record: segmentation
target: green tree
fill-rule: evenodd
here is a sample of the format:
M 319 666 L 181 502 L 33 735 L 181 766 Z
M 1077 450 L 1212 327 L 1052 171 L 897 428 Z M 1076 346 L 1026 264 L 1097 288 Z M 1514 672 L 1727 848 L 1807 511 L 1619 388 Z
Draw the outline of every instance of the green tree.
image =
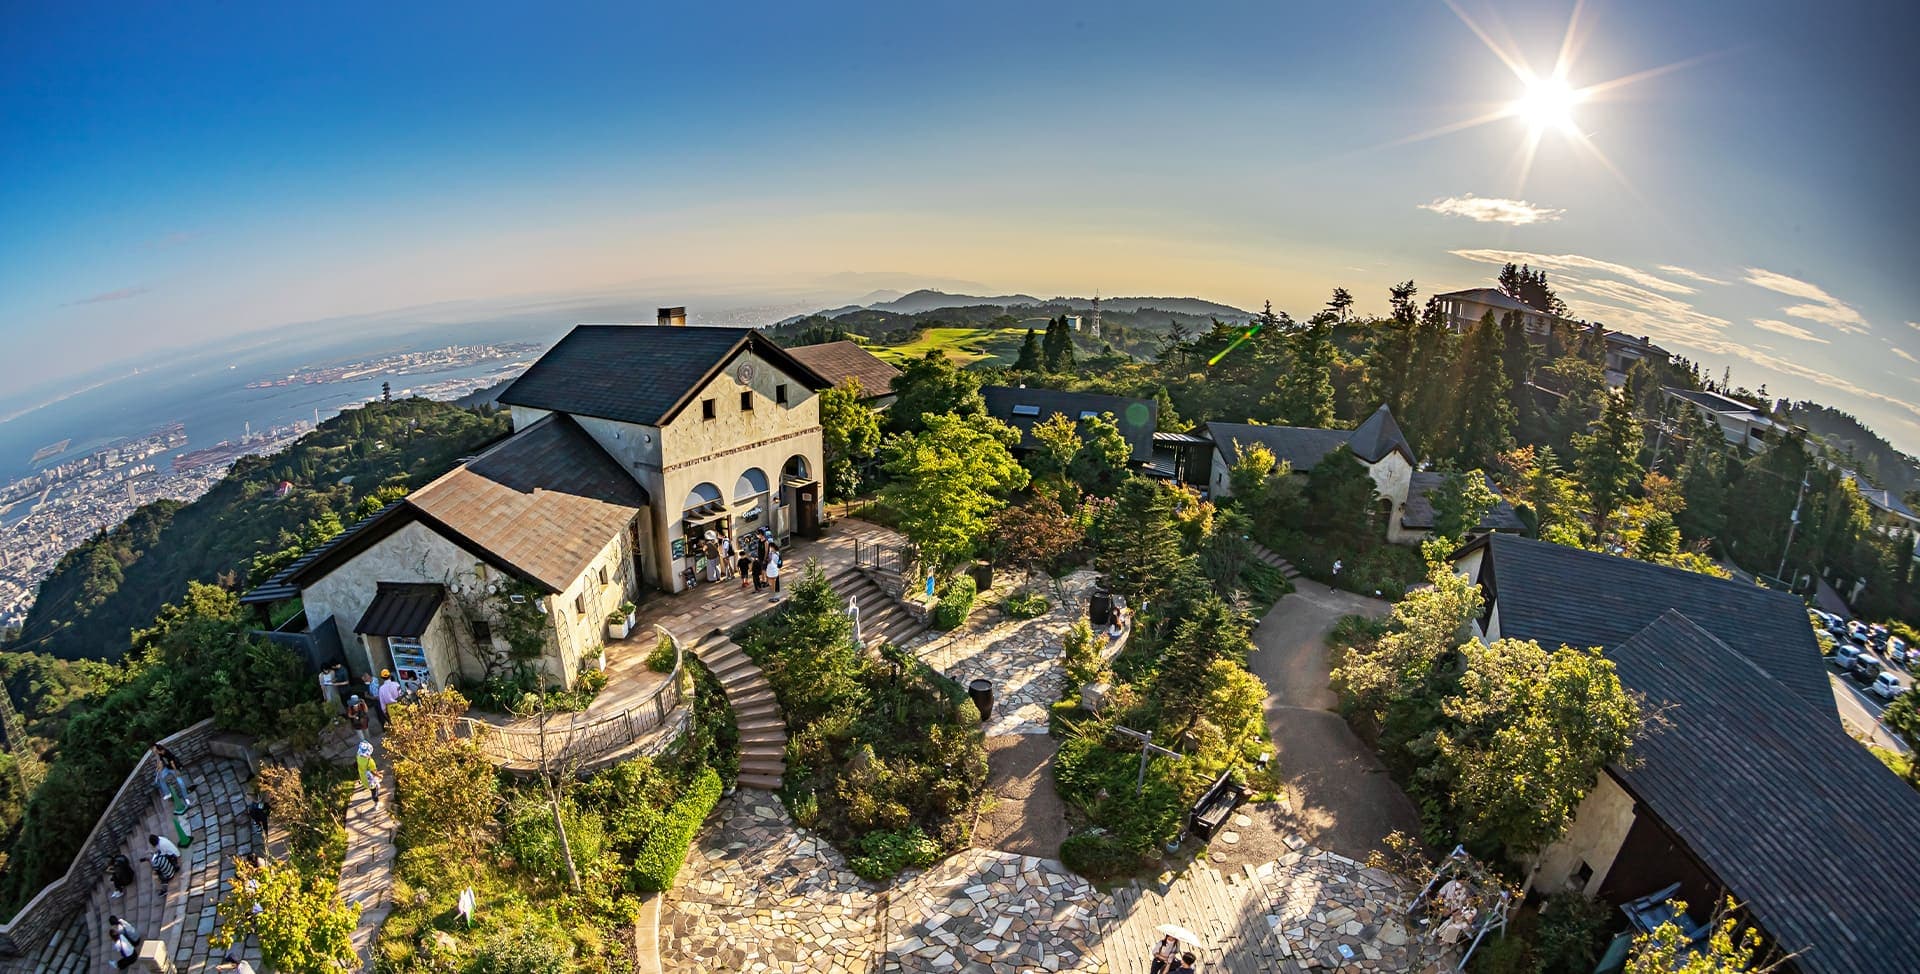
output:
M 1588 494 L 1596 537 L 1604 537 L 1617 508 L 1629 498 L 1634 487 L 1641 481 L 1644 471 L 1639 459 L 1643 438 L 1640 426 L 1633 414 L 1631 402 L 1620 396 L 1610 396 L 1600 418 L 1593 424 L 1593 432 L 1575 437 L 1576 465 L 1579 480 Z
M 1112 413 L 1103 414 L 1080 420 L 1079 429 L 1082 442 L 1071 461 L 1068 473 L 1075 484 L 1085 493 L 1106 497 L 1125 479 L 1132 456 L 1132 447 L 1121 432 Z
M 1201 568 L 1223 597 L 1230 595 L 1240 578 L 1241 573 L 1252 563 L 1255 554 L 1250 540 L 1254 525 L 1244 507 L 1236 506 L 1219 513 L 1215 519 L 1213 529 L 1203 544 L 1200 552 Z
M 1563 317 L 1567 309 L 1549 284 L 1544 270 L 1535 271 L 1526 265 L 1517 266 L 1508 262 L 1497 277 L 1498 288 L 1508 296 L 1542 312 Z
M 1180 536 L 1175 526 L 1172 494 L 1157 482 L 1136 476 L 1121 484 L 1112 504 L 1100 507 L 1090 534 L 1097 546 L 1096 567 L 1107 577 L 1114 591 L 1137 603 L 1143 597 L 1157 597 L 1179 570 L 1183 559 Z
M 1686 506 L 1675 518 L 1686 537 L 1699 539 L 1713 539 L 1722 536 L 1726 526 L 1725 506 L 1727 494 L 1725 457 L 1718 445 L 1696 440 L 1688 451 L 1687 460 L 1680 477 L 1680 488 Z
M 944 574 L 973 555 L 993 513 L 1004 505 L 1004 496 L 1027 485 L 1030 476 L 1014 459 L 1010 451 L 1020 438 L 1017 430 L 989 417 L 968 418 L 952 413 L 924 417 L 922 432 L 895 436 L 887 445 L 891 456 L 885 468 L 893 480 L 880 492 L 884 503 L 901 517 L 902 529 L 931 568 Z
M 1156 667 L 1149 696 L 1159 706 L 1159 730 L 1176 741 L 1190 733 L 1207 712 L 1215 693 L 1223 688 L 1223 675 L 1215 666 L 1222 660 L 1244 660 L 1250 647 L 1245 626 L 1231 607 L 1216 595 L 1208 595 L 1178 624 Z
M 1306 326 L 1290 332 L 1287 339 L 1288 367 L 1280 374 L 1278 397 L 1280 416 L 1287 424 L 1316 428 L 1327 428 L 1333 425 L 1335 393 L 1331 376 L 1336 356 L 1332 340 L 1333 315 L 1323 314 L 1310 319 Z
M 1044 366 L 1044 358 L 1041 343 L 1034 329 L 1030 327 L 1027 330 L 1015 363 L 1013 367 L 1015 371 L 1026 372 L 1041 372 Z
M 1042 343 L 1043 361 L 1048 372 L 1062 372 L 1074 370 L 1074 332 L 1065 314 L 1050 320 L 1045 338 Z
M 1328 535 L 1356 543 L 1369 537 L 1371 520 L 1377 495 L 1374 481 L 1368 471 L 1347 445 L 1343 444 L 1322 457 L 1308 473 L 1306 495 L 1310 516 Z
M 825 462 L 828 474 L 827 487 L 830 496 L 843 499 L 858 494 L 861 484 L 860 467 L 874 457 L 880 444 L 880 430 L 877 414 L 862 401 L 863 391 L 857 378 L 849 377 L 839 385 L 820 393 L 820 418 Z
M 1389 706 L 1427 695 L 1434 678 L 1435 663 L 1469 638 L 1469 625 L 1479 614 L 1484 603 L 1481 588 L 1442 561 L 1429 565 L 1428 586 L 1411 592 L 1393 606 L 1390 629 L 1367 650 L 1349 652 L 1332 671 L 1331 681 L 1346 709 L 1377 728 L 1388 722 Z
M 1451 426 L 1453 433 L 1452 455 L 1456 464 L 1464 468 L 1484 467 L 1493 463 L 1498 454 L 1512 446 L 1516 412 L 1510 395 L 1511 389 L 1503 364 L 1504 336 L 1490 311 L 1466 334 L 1460 350 L 1460 374 L 1457 407 Z
M 212 942 L 215 947 L 225 948 L 252 931 L 257 937 L 262 959 L 270 970 L 288 974 L 330 974 L 358 963 L 351 939 L 362 909 L 359 905 L 343 902 L 334 879 L 324 876 L 304 877 L 290 861 L 265 860 L 258 866 L 243 858 L 236 861 L 228 895 L 217 906 L 218 928 Z
M 1424 777 L 1445 779 L 1461 837 L 1469 848 L 1519 861 L 1537 852 L 1559 836 L 1604 768 L 1624 757 L 1643 724 L 1639 704 L 1619 680 L 1612 663 L 1598 649 L 1546 651 L 1533 641 L 1502 639 L 1490 644 L 1468 641 L 1458 648 L 1465 664 L 1456 691 L 1442 703 L 1443 720 L 1433 739 L 1438 765 L 1422 772 Z
M 1635 937 L 1626 963 L 1625 974 L 1762 974 L 1783 969 L 1787 960 L 1768 948 L 1764 939 L 1756 928 L 1741 923 L 1737 916 L 1737 904 L 1729 897 L 1711 922 L 1712 932 L 1704 945 L 1694 945 L 1685 930 L 1669 919 L 1652 932 Z M 1676 913 L 1685 913 L 1687 906 L 1685 901 L 1673 900 Z
M 1355 302 L 1351 293 L 1345 287 L 1335 287 L 1332 292 L 1327 308 L 1336 315 L 1339 321 L 1345 322 Z
M 895 402 L 887 411 L 887 427 L 890 432 L 917 432 L 923 428 L 927 417 L 950 414 L 966 417 L 985 416 L 985 403 L 979 392 L 980 380 L 977 373 L 960 368 L 937 349 L 931 349 L 922 358 L 908 362 L 900 375 L 894 377 L 891 386 L 896 396 Z
M 1679 554 L 1680 534 L 1672 515 L 1662 511 L 1656 511 L 1644 522 L 1631 554 L 1635 559 L 1665 564 Z
M 1491 488 L 1483 471 L 1477 469 L 1470 471 L 1456 471 L 1448 474 L 1431 499 L 1434 515 L 1436 536 L 1455 541 L 1464 538 L 1468 532 L 1479 526 L 1483 518 L 1497 506 L 1500 498 Z
M 497 773 L 473 739 L 455 735 L 455 722 L 467 712 L 469 702 L 455 690 L 427 691 L 389 707 L 383 745 L 391 761 L 395 807 L 403 838 L 409 847 L 445 843 L 467 855 L 477 854 L 490 828 L 499 799 Z
M 772 641 L 775 652 L 772 658 L 761 661 L 771 683 L 781 689 L 781 701 L 789 719 L 798 725 L 814 721 L 840 708 L 860 710 L 867 696 L 860 681 L 861 649 L 854 641 L 852 620 L 818 564 L 810 559 L 778 613 L 779 639 Z
M 1459 393 L 1454 373 L 1460 354 L 1461 339 L 1453 332 L 1448 316 L 1437 299 L 1430 299 L 1410 339 L 1412 360 L 1407 381 L 1408 408 L 1404 414 L 1396 410 L 1405 430 L 1413 437 L 1417 454 L 1424 456 L 1443 452 L 1451 447 L 1456 410 L 1455 403 Z
M 1249 504 L 1264 491 L 1269 478 L 1273 476 L 1277 466 L 1276 458 L 1272 451 L 1262 443 L 1234 444 L 1239 453 L 1228 471 L 1230 495 Z
M 1042 422 L 1034 424 L 1029 431 L 1034 445 L 1025 455 L 1024 462 L 1037 486 L 1052 493 L 1067 505 L 1078 499 L 1069 497 L 1070 470 L 1083 445 L 1079 425 L 1064 413 L 1056 412 Z

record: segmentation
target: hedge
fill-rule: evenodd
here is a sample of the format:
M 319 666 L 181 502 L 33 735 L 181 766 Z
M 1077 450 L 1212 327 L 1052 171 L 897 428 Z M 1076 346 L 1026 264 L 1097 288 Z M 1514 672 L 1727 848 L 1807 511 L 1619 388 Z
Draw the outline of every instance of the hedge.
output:
M 933 628 L 945 631 L 957 628 L 965 621 L 973 606 L 977 589 L 971 576 L 962 575 L 950 584 L 947 591 L 939 600 L 933 612 Z
M 635 859 L 630 874 L 630 885 L 642 892 L 662 892 L 671 888 L 699 828 L 719 800 L 723 787 L 720 776 L 712 768 L 703 768 L 694 779 L 687 791 L 666 810 L 660 823 L 647 838 Z

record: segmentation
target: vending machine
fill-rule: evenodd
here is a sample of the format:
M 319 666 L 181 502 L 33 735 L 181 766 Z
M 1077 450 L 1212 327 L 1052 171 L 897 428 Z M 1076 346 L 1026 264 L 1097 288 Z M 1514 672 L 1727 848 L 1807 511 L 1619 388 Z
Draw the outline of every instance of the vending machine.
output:
M 430 667 L 424 649 L 417 640 L 397 638 L 391 638 L 389 643 L 394 679 L 400 684 L 403 694 L 410 694 L 420 690 L 432 689 Z

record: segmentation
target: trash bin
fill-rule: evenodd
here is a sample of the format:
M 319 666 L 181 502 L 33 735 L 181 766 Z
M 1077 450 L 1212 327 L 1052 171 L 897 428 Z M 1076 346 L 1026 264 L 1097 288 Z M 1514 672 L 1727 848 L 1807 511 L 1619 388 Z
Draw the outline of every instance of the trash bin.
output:
M 991 589 L 993 577 L 992 566 L 985 562 L 977 562 L 970 567 L 969 572 L 976 586 L 976 591 L 984 593 Z
M 969 685 L 968 694 L 978 709 L 982 721 L 987 720 L 991 713 L 993 700 L 992 685 L 986 678 L 972 680 Z
M 1089 604 L 1089 621 L 1096 628 L 1105 627 L 1110 623 L 1112 615 L 1112 595 L 1103 587 L 1096 587 L 1091 594 Z

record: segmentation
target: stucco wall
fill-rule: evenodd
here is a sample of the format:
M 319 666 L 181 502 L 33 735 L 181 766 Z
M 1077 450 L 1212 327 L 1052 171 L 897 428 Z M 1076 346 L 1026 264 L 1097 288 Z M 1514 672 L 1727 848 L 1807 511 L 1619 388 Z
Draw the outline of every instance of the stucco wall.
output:
M 420 523 L 409 523 L 303 589 L 302 600 L 310 627 L 330 616 L 337 622 L 349 668 L 356 674 L 389 666 L 384 640 L 370 649 L 368 640 L 355 634 L 354 629 L 377 593 L 378 582 L 426 582 L 446 585 L 451 593 L 459 587 L 476 588 L 481 582 L 476 570 L 478 558 Z M 453 673 L 440 667 L 450 664 L 430 657 L 436 685 L 443 685 Z M 458 636 L 445 637 L 459 652 Z M 466 670 L 469 676 L 478 675 L 476 666 Z
M 555 621 L 555 652 L 545 660 L 544 670 L 548 678 L 570 688 L 583 668 L 594 668 L 606 637 L 606 618 L 623 603 L 632 599 L 637 590 L 626 538 L 622 536 L 611 540 L 594 559 L 585 572 L 564 592 L 548 599 L 549 616 Z M 602 568 L 606 570 L 608 581 L 603 585 L 599 580 Z M 582 602 L 586 608 L 582 611 L 575 607 Z
M 1566 833 L 1542 853 L 1532 880 L 1533 887 L 1547 892 L 1576 888 L 1589 895 L 1597 895 L 1635 820 L 1635 801 L 1609 774 L 1602 773 L 1598 783 L 1580 804 Z M 1576 874 L 1583 862 L 1590 868 L 1591 874 L 1584 883 L 1578 883 Z

